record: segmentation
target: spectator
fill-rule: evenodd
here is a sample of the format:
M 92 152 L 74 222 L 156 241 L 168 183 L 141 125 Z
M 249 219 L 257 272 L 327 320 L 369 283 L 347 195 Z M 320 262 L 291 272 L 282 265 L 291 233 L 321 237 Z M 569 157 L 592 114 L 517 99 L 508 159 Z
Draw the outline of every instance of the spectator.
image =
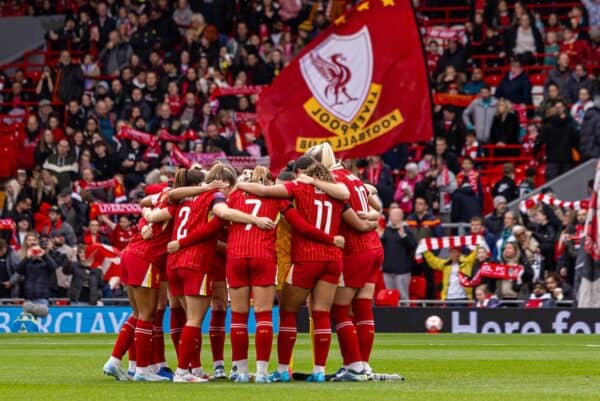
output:
M 113 76 L 118 74 L 120 70 L 127 66 L 133 53 L 131 45 L 122 39 L 118 31 L 114 31 L 110 32 L 108 42 L 100 53 L 98 57 L 103 67 L 103 74 Z
M 77 245 L 77 238 L 74 231 L 73 227 L 67 222 L 62 220 L 58 206 L 52 206 L 48 213 L 48 217 L 50 221 L 50 234 L 54 233 L 58 233 L 62 235 L 68 245 L 73 246 Z
M 534 285 L 532 294 L 530 296 L 528 301 L 525 306 L 527 308 L 550 308 L 555 306 L 555 302 L 552 298 L 551 294 L 548 293 L 543 282 L 536 282 Z
M 544 49 L 545 56 L 544 59 L 544 66 L 556 66 L 557 64 L 558 55 L 560 51 L 560 47 L 557 42 L 558 37 L 556 31 L 548 31 L 546 34 L 546 43 Z
M 57 178 L 57 188 L 59 192 L 66 188 L 70 188 L 73 179 L 78 172 L 78 164 L 74 155 L 70 152 L 68 140 L 63 139 L 58 144 L 56 153 L 51 154 L 43 164 L 43 168 L 50 171 Z
M 17 269 L 19 262 L 19 258 L 17 254 L 8 244 L 5 240 L 0 238 L 0 298 L 15 298 L 19 297 L 19 278 L 17 273 Z
M 448 148 L 448 144 L 446 138 L 442 137 L 435 137 L 435 156 L 440 158 L 444 160 L 449 170 L 456 174 L 459 172 L 460 168 L 458 161 L 458 158 L 455 152 Z
M 586 111 L 582 122 L 580 136 L 580 144 L 579 148 L 582 160 L 582 162 L 591 158 L 596 158 L 600 157 L 600 95 L 597 95 L 594 99 L 593 106 Z
M 394 186 L 392 173 L 388 166 L 384 164 L 380 156 L 372 156 L 368 158 L 368 164 L 366 169 L 362 178 L 375 186 L 382 201 L 384 207 L 388 207 L 393 198 L 394 192 Z
M 479 92 L 479 96 L 472 101 L 463 113 L 463 120 L 465 127 L 469 130 L 475 130 L 477 139 L 481 143 L 486 144 L 490 142 L 490 134 L 495 113 L 496 113 L 497 101 L 491 94 L 489 87 L 487 85 L 483 85 Z
M 523 225 L 515 225 L 512 230 L 512 233 L 517 243 L 522 258 L 527 261 L 532 270 L 532 277 L 533 281 L 539 280 L 543 275 L 543 264 L 544 256 L 542 255 L 542 251 L 540 247 L 540 242 L 532 231 L 527 230 Z M 530 224 L 529 226 L 535 229 L 535 227 Z
M 84 80 L 83 71 L 80 64 L 74 63 L 71 60 L 71 56 L 68 51 L 61 52 L 58 70 L 58 94 L 61 101 L 67 103 L 71 100 L 77 100 L 81 98 L 84 90 Z
M 411 162 L 406 164 L 405 170 L 406 172 L 404 178 L 398 182 L 394 195 L 394 201 L 397 203 L 404 213 L 410 214 L 412 210 L 412 200 L 414 196 L 416 183 L 422 179 L 418 173 L 418 167 L 416 163 Z
M 577 64 L 567 83 L 568 87 L 568 97 L 566 98 L 570 103 L 574 103 L 579 99 L 580 89 L 585 87 L 588 91 L 588 94 L 592 95 L 591 94 L 593 90 L 593 81 L 589 77 L 585 68 L 582 64 Z
M 471 276 L 474 263 L 475 263 L 477 250 L 472 250 L 468 256 L 462 256 L 460 248 L 451 248 L 449 252 L 449 259 L 444 259 L 440 258 L 428 251 L 424 253 L 425 262 L 433 269 L 443 271 L 443 277 L 441 295 L 441 300 L 462 301 L 466 301 L 472 299 L 472 288 L 466 288 L 461 286 L 460 281 L 459 272 L 467 276 Z
M 448 105 L 442 108 L 441 111 L 434 115 L 434 131 L 436 138 L 444 138 L 448 147 L 449 147 L 452 152 L 458 153 L 461 148 L 463 139 L 462 127 L 461 127 L 457 118 L 457 110 L 454 106 Z
M 517 244 L 513 240 L 506 243 L 505 247 L 502 248 L 501 259 L 501 263 L 511 266 L 520 266 L 524 268 L 524 271 L 520 278 L 514 281 L 512 280 L 501 279 L 496 281 L 496 294 L 500 300 L 505 300 L 510 299 L 510 300 L 527 298 L 528 294 L 528 286 L 522 284 L 529 284 L 532 276 L 531 270 L 525 258 L 522 257 Z
M 561 51 L 568 55 L 572 66 L 579 63 L 584 64 L 590 60 L 592 56 L 592 50 L 586 40 L 581 39 L 577 33 L 571 28 L 565 27 L 563 31 L 563 41 L 561 45 Z
M 392 208 L 389 213 L 389 221 L 381 237 L 384 249 L 384 258 L 383 271 L 386 288 L 391 289 L 397 289 L 400 293 L 400 300 L 409 300 L 409 287 L 413 262 L 414 253 L 417 243 L 413 234 L 404 223 L 404 214 L 401 208 Z
M 454 67 L 456 71 L 461 72 L 465 71 L 465 62 L 466 60 L 464 48 L 458 42 L 456 39 L 450 39 L 446 49 L 443 53 L 438 62 L 436 76 L 439 76 L 442 72 L 446 71 L 446 67 L 450 66 Z
M 559 91 L 558 85 L 552 82 L 546 87 L 546 93 L 543 100 L 540 104 L 537 110 L 537 113 L 542 119 L 544 121 L 549 118 L 552 113 L 554 105 L 556 101 L 561 99 Z
M 504 98 L 516 104 L 532 105 L 531 84 L 527 76 L 522 69 L 521 62 L 515 58 L 510 64 L 510 70 L 503 78 L 495 93 L 496 98 Z
M 43 250 L 54 260 L 56 267 L 51 277 L 50 292 L 50 296 L 61 298 L 67 297 L 68 290 L 70 286 L 72 270 L 71 269 L 71 261 L 68 256 L 71 256 L 71 250 L 68 246 L 64 245 L 64 237 L 59 232 L 53 232 L 50 238 L 43 238 L 40 244 Z
M 571 286 L 562 279 L 560 275 L 553 273 L 555 274 L 550 274 L 545 277 L 544 283 L 548 292 L 556 302 L 557 301 L 569 300 L 573 298 L 572 290 Z
M 529 14 L 525 13 L 519 17 L 518 25 L 508 30 L 506 34 L 506 51 L 509 56 L 515 56 L 523 64 L 531 65 L 535 63 L 535 53 L 544 53 L 544 45 L 542 36 L 539 31 L 531 22 Z
M 484 225 L 484 219 L 480 216 L 473 216 L 470 220 L 470 226 L 469 233 L 472 235 L 479 235 L 483 236 L 490 252 L 494 251 L 496 240 L 496 236 L 487 230 Z M 481 248 L 479 249 L 485 252 L 485 249 Z M 486 259 L 487 257 L 487 251 L 486 253 Z
M 514 165 L 511 163 L 505 163 L 503 169 L 503 178 L 494 184 L 492 191 L 492 196 L 496 197 L 501 196 L 508 202 L 512 201 L 518 197 L 518 190 L 516 184 L 514 180 L 515 176 L 514 171 Z
M 79 245 L 77 252 L 78 261 L 73 264 L 72 268 L 73 272 L 69 292 L 69 298 L 72 304 L 77 305 L 95 305 L 99 304 L 101 298 L 104 285 L 102 278 L 102 269 L 91 269 L 91 263 L 86 259 L 85 252 L 85 245 Z
M 117 172 L 118 166 L 116 159 L 112 153 L 109 149 L 107 145 L 103 140 L 99 140 L 94 144 L 93 161 L 94 165 L 98 171 L 97 180 L 106 180 L 114 177 L 114 174 Z
M 535 178 L 538 172 L 533 168 L 530 167 L 526 169 L 524 179 L 519 183 L 518 188 L 518 197 L 521 198 L 527 195 L 533 191 L 535 187 Z
M 571 116 L 575 122 L 578 129 L 580 129 L 585 115 L 586 111 L 595 105 L 591 99 L 590 94 L 588 89 L 584 87 L 579 89 L 579 96 L 577 101 L 572 105 L 570 113 Z
M 476 308 L 496 308 L 500 306 L 500 302 L 496 296 L 488 288 L 486 284 L 480 284 L 475 290 Z
M 25 302 L 23 306 L 23 310 L 32 313 L 37 316 L 45 316 L 48 312 L 51 279 L 57 266 L 53 259 L 37 244 L 29 248 L 26 253 L 25 257 L 19 264 L 16 270 L 21 278 L 23 285 Z
M 550 181 L 560 175 L 568 171 L 572 166 L 573 160 L 572 153 L 572 149 L 578 146 L 577 141 L 578 135 L 575 127 L 573 121 L 568 114 L 564 101 L 560 100 L 555 102 L 551 115 L 544 125 L 538 143 L 546 145 L 546 181 Z
M 465 157 L 462 164 L 463 169 L 457 176 L 457 190 L 452 193 L 452 201 L 451 222 L 466 222 L 470 221 L 471 217 L 481 215 L 482 207 L 483 190 L 478 172 L 474 170 L 474 164 L 472 159 Z
M 54 91 L 54 82 L 55 78 L 52 71 L 49 66 L 44 66 L 39 80 L 36 86 L 35 92 L 38 99 L 50 99 Z
M 504 249 L 507 243 L 516 241 L 514 237 L 513 230 L 514 226 L 518 225 L 518 218 L 515 212 L 511 210 L 507 210 L 503 216 L 502 223 L 502 227 L 500 231 L 497 236 L 498 240 L 496 243 L 496 254 L 493 256 L 495 260 L 500 260 L 503 256 Z
M 516 113 L 512 109 L 511 102 L 505 99 L 500 99 L 497 104 L 496 112 L 493 118 L 491 126 L 490 143 L 501 146 L 506 145 L 515 145 L 519 143 L 518 139 L 520 130 L 519 119 Z M 498 151 L 495 154 L 500 157 L 515 154 L 510 150 Z
M 545 89 L 551 83 L 556 84 L 559 90 L 559 95 L 564 99 L 570 99 L 569 82 L 571 76 L 571 71 L 569 67 L 569 56 L 565 53 L 560 53 L 558 59 L 556 67 L 549 71 L 547 80 L 545 84 Z
M 85 234 L 83 238 L 83 242 L 85 245 L 89 245 L 98 243 L 109 244 L 109 242 L 105 235 L 100 231 L 100 224 L 98 220 L 90 220 L 87 234 Z
M 36 146 L 34 156 L 35 164 L 39 166 L 44 164 L 47 158 L 51 155 L 55 153 L 56 148 L 56 144 L 53 133 L 50 129 L 44 130 L 41 138 L 38 142 Z
M 113 18 L 109 16 L 109 11 L 106 3 L 102 2 L 97 4 L 96 11 L 97 17 L 92 24 L 98 29 L 99 33 L 98 48 L 104 48 L 109 39 L 110 32 L 114 31 L 116 28 L 116 22 Z
M 115 223 L 106 216 L 102 215 L 98 218 L 111 230 L 109 238 L 111 245 L 120 250 L 123 250 L 128 244 L 131 240 L 135 233 L 137 232 L 136 227 L 132 226 L 131 220 L 129 216 L 125 215 L 120 216 L 118 220 L 118 224 Z
M 177 0 L 177 6 L 173 13 L 173 19 L 179 27 L 179 31 L 181 35 L 185 35 L 186 27 L 190 25 L 192 21 L 192 11 L 188 3 L 188 0 Z
M 472 72 L 471 79 L 463 86 L 462 90 L 464 94 L 471 95 L 475 95 L 480 93 L 482 88 L 487 86 L 483 80 L 483 74 L 481 68 L 475 67 Z
M 476 139 L 476 133 L 473 131 L 467 131 L 465 137 L 465 143 L 460 153 L 461 157 L 469 157 L 474 160 L 484 155 L 483 150 L 479 143 Z
M 586 9 L 588 14 L 589 20 L 589 24 L 590 28 L 600 28 L 600 1 L 596 0 L 581 0 Z

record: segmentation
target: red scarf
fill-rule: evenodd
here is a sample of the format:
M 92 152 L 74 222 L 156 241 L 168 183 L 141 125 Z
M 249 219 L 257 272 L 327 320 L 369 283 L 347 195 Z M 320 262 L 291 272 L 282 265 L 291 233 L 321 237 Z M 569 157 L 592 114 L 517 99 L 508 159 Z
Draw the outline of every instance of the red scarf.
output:
M 370 183 L 376 185 L 379 181 L 382 169 L 382 167 L 381 162 L 374 166 L 369 166 L 367 173 L 368 173 L 368 179 Z
M 509 280 L 517 280 L 524 270 L 522 266 L 518 265 L 510 266 L 510 265 L 487 262 L 481 264 L 480 268 L 474 277 L 470 278 L 463 273 L 459 271 L 459 279 L 461 286 L 470 288 L 478 286 L 481 282 L 483 278 L 487 278 Z
M 467 179 L 469 184 L 474 192 L 477 194 L 478 192 L 478 178 L 479 176 L 477 172 L 473 170 L 472 170 L 467 173 L 466 177 L 464 171 L 459 172 L 457 179 L 459 187 L 464 183 L 465 178 Z
M 134 140 L 144 145 L 152 147 L 157 143 L 157 138 L 148 133 L 136 130 L 130 127 L 123 126 L 121 130 L 117 136 L 121 139 L 125 139 Z

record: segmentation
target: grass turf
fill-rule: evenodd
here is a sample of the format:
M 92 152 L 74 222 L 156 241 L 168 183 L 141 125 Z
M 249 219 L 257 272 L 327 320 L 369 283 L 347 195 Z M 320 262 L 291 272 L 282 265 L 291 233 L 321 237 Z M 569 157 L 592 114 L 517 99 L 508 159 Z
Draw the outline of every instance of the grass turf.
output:
M 482 400 L 487 401 L 528 400 L 600 400 L 600 336 L 564 336 L 546 335 L 530 336 L 508 335 L 415 335 L 381 334 L 377 336 L 372 365 L 379 371 L 406 375 L 406 382 L 334 383 L 317 384 L 298 382 L 287 384 L 258 385 L 217 382 L 202 384 L 145 383 L 122 383 L 101 374 L 102 365 L 108 358 L 115 336 L 103 335 L 0 335 L 0 400 L 12 401 L 25 400 L 48 401 L 143 400 L 217 400 L 221 401 L 270 400 L 326 400 L 330 401 L 377 400 Z M 295 370 L 308 372 L 310 368 L 310 344 L 307 335 L 299 335 L 295 355 Z M 339 352 L 334 339 L 329 362 L 329 371 L 335 370 L 340 364 Z M 208 342 L 205 336 L 203 359 L 204 366 L 211 366 Z M 175 366 L 173 351 L 167 338 L 170 365 Z

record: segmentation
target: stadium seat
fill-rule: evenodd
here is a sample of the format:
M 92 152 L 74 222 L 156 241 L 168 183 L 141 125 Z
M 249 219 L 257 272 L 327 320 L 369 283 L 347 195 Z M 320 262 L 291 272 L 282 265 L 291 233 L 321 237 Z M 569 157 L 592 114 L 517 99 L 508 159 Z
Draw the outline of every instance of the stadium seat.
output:
M 376 296 L 375 301 L 375 305 L 378 306 L 397 307 L 400 297 L 400 292 L 396 289 L 385 289 L 379 291 Z
M 409 296 L 411 300 L 415 300 L 424 299 L 426 295 L 426 279 L 421 276 L 413 276 L 410 283 L 409 290 Z

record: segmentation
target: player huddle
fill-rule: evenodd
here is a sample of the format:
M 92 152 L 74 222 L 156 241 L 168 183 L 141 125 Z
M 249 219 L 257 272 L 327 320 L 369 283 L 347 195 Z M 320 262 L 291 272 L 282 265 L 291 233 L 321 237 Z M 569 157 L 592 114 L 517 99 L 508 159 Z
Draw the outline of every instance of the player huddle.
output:
M 104 373 L 121 380 L 199 383 L 226 377 L 224 365 L 225 321 L 228 297 L 231 309 L 231 330 L 232 366 L 229 378 L 233 381 L 263 383 L 291 381 L 290 365 L 297 332 L 296 321 L 297 311 L 308 304 L 312 326 L 313 370 L 306 381 L 366 381 L 374 376 L 369 361 L 374 339 L 372 303 L 376 278 L 383 261 L 383 250 L 376 232 L 381 206 L 374 189 L 366 185 L 337 162 L 330 145 L 324 144 L 313 148 L 274 180 L 267 168 L 257 166 L 250 175 L 238 177 L 230 166 L 216 164 L 207 173 L 198 168 L 179 169 L 171 188 L 144 199 L 140 232 L 122 253 L 123 276 L 133 313 L 120 331 L 111 356 L 104 366 Z M 167 295 L 171 310 L 170 333 L 177 355 L 177 368 L 173 373 L 166 365 L 162 324 Z M 209 333 L 214 372 L 210 377 L 201 365 L 202 336 L 200 327 L 210 305 L 211 311 Z M 324 375 L 331 341 L 331 320 L 335 326 L 344 364 L 333 377 Z M 252 301 L 256 322 L 256 372 L 251 375 L 248 365 L 248 314 Z M 273 340 L 272 309 L 276 295 L 279 301 L 279 332 L 277 338 L 277 369 L 269 375 L 268 368 Z M 129 369 L 121 368 L 121 358 L 129 351 Z

